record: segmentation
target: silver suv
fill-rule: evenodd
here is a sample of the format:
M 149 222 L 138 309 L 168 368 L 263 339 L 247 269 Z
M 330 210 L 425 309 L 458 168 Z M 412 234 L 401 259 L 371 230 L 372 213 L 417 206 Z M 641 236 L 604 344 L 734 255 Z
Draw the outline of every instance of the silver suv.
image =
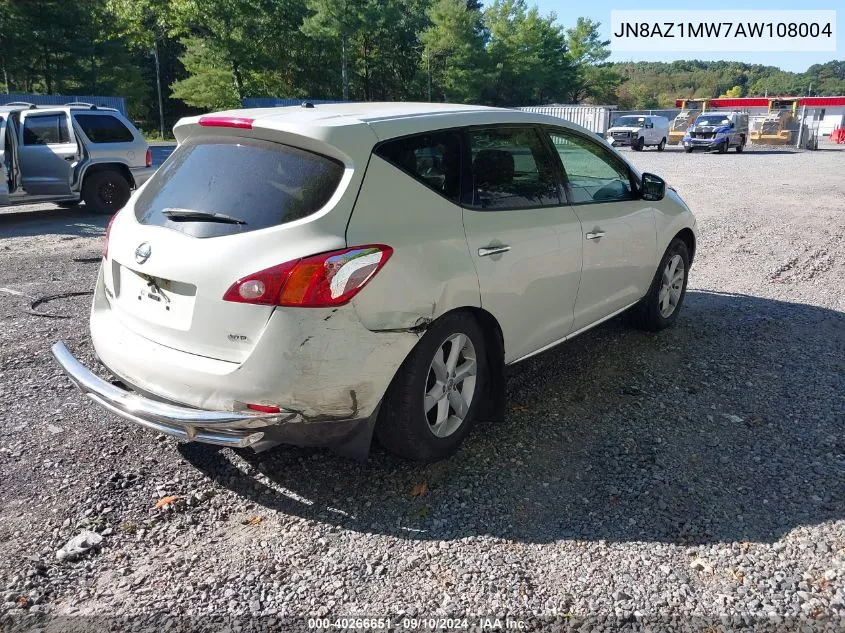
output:
M 37 107 L 28 103 L 17 102 L 0 106 L 0 205 L 54 202 L 62 206 L 72 206 L 82 200 L 90 210 L 100 213 L 113 213 L 122 208 L 129 198 L 132 189 L 139 187 L 154 173 L 151 151 L 140 132 L 118 110 L 82 103 L 73 103 L 62 106 Z

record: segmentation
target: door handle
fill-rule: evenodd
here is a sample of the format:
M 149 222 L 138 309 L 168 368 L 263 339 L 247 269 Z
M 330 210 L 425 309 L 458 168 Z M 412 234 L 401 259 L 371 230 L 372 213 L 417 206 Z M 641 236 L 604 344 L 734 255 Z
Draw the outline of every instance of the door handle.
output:
M 76 158 L 75 156 L 65 156 L 64 159 L 65 160 L 69 162 L 73 162 L 77 159 Z
M 504 253 L 509 251 L 511 247 L 507 245 L 500 245 L 496 246 L 483 247 L 478 249 L 478 255 L 481 257 L 489 256 Z
M 589 240 L 599 239 L 605 236 L 607 234 L 603 231 L 594 231 L 586 233 L 585 237 Z

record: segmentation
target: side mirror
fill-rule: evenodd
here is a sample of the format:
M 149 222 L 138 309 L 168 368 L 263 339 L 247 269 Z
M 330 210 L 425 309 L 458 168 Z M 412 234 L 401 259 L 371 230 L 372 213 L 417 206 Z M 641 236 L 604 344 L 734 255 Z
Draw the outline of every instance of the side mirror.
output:
M 658 176 L 650 173 L 642 173 L 642 179 L 641 196 L 643 200 L 650 201 L 658 201 L 664 198 L 666 189 L 666 184 L 664 180 Z

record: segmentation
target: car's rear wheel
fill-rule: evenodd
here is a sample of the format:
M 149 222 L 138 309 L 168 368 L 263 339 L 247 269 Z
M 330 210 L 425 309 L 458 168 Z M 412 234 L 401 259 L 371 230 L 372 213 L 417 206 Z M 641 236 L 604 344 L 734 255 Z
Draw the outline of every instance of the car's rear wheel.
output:
M 663 257 L 647 294 L 631 311 L 631 319 L 634 325 L 642 329 L 653 331 L 661 330 L 673 324 L 677 318 L 685 296 L 690 265 L 689 249 L 683 240 L 676 238 L 670 244 Z
M 684 147 L 685 154 L 686 153 L 692 153 L 693 149 L 692 147 Z
M 661 151 L 662 152 L 665 148 L 666 144 L 666 140 L 664 137 L 657 146 L 657 151 Z
M 376 433 L 381 444 L 390 451 L 407 459 L 430 462 L 445 458 L 454 453 L 469 432 L 475 420 L 487 383 L 487 366 L 484 336 L 475 318 L 469 313 L 455 312 L 434 322 L 403 363 L 391 384 L 381 406 Z
M 109 214 L 117 212 L 125 205 L 131 195 L 131 188 L 125 177 L 116 170 L 102 170 L 94 173 L 86 177 L 83 187 L 82 196 L 87 208 L 96 213 Z
M 744 149 L 745 141 L 746 140 L 742 139 L 739 144 L 735 147 L 737 153 L 741 153 Z

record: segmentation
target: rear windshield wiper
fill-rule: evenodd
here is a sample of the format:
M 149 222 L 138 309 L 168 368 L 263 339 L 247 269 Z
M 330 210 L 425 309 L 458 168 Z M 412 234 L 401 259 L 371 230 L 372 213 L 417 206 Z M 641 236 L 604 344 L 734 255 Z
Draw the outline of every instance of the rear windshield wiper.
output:
M 230 224 L 247 225 L 245 220 L 225 214 L 214 212 L 206 212 L 181 208 L 164 208 L 161 213 L 169 219 L 175 221 L 213 222 Z

